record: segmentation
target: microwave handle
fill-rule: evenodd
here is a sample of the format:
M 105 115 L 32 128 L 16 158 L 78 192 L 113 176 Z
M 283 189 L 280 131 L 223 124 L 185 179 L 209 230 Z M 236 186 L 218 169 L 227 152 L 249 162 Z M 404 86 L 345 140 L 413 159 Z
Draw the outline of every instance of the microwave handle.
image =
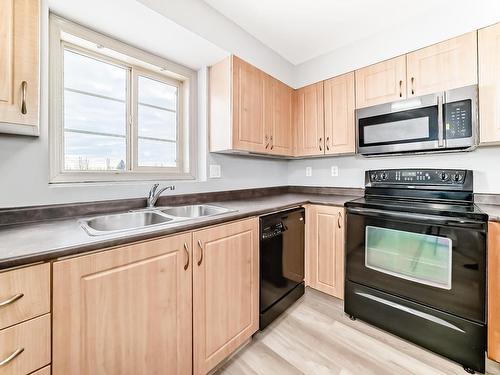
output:
M 444 108 L 443 99 L 443 95 L 438 95 L 437 98 L 438 118 L 438 147 L 441 148 L 445 146 L 444 141 L 444 131 L 443 110 L 443 106 Z

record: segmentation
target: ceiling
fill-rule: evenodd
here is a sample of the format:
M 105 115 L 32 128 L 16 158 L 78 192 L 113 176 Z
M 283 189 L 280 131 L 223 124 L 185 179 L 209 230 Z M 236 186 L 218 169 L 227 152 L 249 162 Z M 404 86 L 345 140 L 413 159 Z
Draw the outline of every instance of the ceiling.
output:
M 443 6 L 454 4 L 452 0 L 442 0 L 438 2 L 434 0 L 358 0 L 203 0 L 210 6 L 235 23 L 264 44 L 278 53 L 292 64 L 297 65 L 337 49 L 407 22 L 423 22 L 422 15 L 430 12 L 438 6 L 443 10 Z

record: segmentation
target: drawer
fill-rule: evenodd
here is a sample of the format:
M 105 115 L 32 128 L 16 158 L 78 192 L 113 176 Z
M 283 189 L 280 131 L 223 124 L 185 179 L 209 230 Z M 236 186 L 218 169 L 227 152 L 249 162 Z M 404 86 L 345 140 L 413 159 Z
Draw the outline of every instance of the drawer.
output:
M 43 368 L 30 374 L 31 375 L 50 375 L 51 373 L 51 366 L 47 366 Z
M 43 314 L 50 312 L 50 264 L 47 263 L 39 265 L 33 266 L 0 273 L 0 329 L 2 329 Z
M 28 374 L 49 364 L 51 360 L 51 344 L 50 340 L 51 334 L 51 322 L 50 313 L 0 331 L 0 363 L 12 356 L 18 351 L 23 351 L 6 363 L 0 367 L 0 375 L 23 375 Z

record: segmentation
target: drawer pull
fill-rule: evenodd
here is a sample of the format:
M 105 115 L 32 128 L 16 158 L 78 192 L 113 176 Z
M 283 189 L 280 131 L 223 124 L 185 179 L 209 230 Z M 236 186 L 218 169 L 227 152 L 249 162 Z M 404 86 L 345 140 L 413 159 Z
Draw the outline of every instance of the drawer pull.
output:
M 15 295 L 3 301 L 0 301 L 0 308 L 8 305 L 13 303 L 23 297 L 25 295 L 22 293 L 18 293 L 20 294 L 15 294 Z
M 0 361 L 0 367 L 4 366 L 11 362 L 12 361 L 23 352 L 24 352 L 25 349 L 24 348 L 20 348 L 15 351 L 10 355 L 6 358 L 4 360 Z

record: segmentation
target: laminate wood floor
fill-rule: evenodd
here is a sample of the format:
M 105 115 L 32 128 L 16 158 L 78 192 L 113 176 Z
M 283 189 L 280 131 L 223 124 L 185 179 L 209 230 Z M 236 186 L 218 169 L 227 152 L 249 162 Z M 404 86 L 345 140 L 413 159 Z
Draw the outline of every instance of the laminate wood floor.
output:
M 307 287 L 306 294 L 300 300 L 264 331 L 256 334 L 248 345 L 243 348 L 217 371 L 216 375 L 289 375 L 305 374 L 309 375 L 336 374 L 342 375 L 395 374 L 441 375 L 450 374 L 468 375 L 461 366 L 444 358 L 358 320 L 352 321 L 344 314 L 342 301 L 311 289 Z M 487 364 L 487 374 L 500 374 L 492 361 Z

